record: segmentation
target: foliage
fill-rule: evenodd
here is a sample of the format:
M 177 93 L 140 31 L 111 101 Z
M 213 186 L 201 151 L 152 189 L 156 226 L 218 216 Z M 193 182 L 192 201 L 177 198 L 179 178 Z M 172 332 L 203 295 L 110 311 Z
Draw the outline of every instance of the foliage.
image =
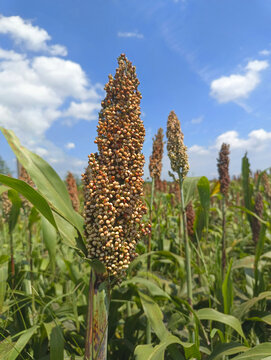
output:
M 231 181 L 226 209 L 226 249 L 228 261 L 225 276 L 221 276 L 222 199 L 218 184 L 205 178 L 187 178 L 184 183 L 184 204 L 192 201 L 196 214 L 194 226 L 195 236 L 191 239 L 191 255 L 193 302 L 191 306 L 186 300 L 186 279 L 180 208 L 177 198 L 174 194 L 155 192 L 152 210 L 152 252 L 146 253 L 146 239 L 141 239 L 137 251 L 140 255 L 129 267 L 126 280 L 119 285 L 115 285 L 111 294 L 108 328 L 108 359 L 130 360 L 195 359 L 267 359 L 271 352 L 271 269 L 271 211 L 269 199 L 259 178 L 255 179 L 250 175 L 247 156 L 243 161 L 243 177 Z M 13 204 L 13 209 L 8 222 L 0 214 L 0 358 L 8 360 L 16 359 L 83 359 L 86 330 L 87 303 L 90 268 L 103 272 L 103 265 L 99 262 L 86 261 L 82 216 L 73 210 L 65 185 L 53 169 L 42 159 L 21 146 L 18 140 L 12 132 L 2 129 L 11 147 L 36 184 L 36 190 L 20 180 L 0 174 L 1 191 L 9 190 L 9 197 Z M 253 211 L 257 192 L 262 192 L 264 206 L 259 240 L 256 246 L 253 241 L 250 223 L 256 215 Z M 21 194 L 33 204 L 32 212 L 26 213 L 22 208 Z M 13 246 L 15 275 L 11 270 L 10 236 Z M 146 342 L 146 324 L 151 326 L 151 343 Z M 151 255 L 151 271 L 147 271 L 148 256 Z M 150 193 L 145 199 L 150 205 Z M 32 245 L 29 249 L 29 238 Z

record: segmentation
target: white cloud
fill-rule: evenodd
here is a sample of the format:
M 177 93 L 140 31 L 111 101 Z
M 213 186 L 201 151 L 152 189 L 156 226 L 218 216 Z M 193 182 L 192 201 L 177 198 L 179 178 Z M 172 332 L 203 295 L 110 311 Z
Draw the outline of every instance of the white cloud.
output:
M 79 119 L 89 120 L 93 120 L 97 118 L 96 112 L 100 109 L 100 104 L 92 102 L 85 102 L 77 103 L 73 101 L 72 101 L 69 108 L 67 110 L 64 115 L 67 117 L 71 117 Z
M 204 118 L 204 116 L 200 116 L 196 118 L 193 118 L 191 121 L 192 124 L 197 124 L 202 123 L 202 122 Z
M 249 62 L 246 67 L 244 74 L 233 74 L 229 76 L 223 76 L 211 82 L 211 95 L 220 103 L 226 103 L 232 101 L 236 101 L 247 98 L 250 94 L 259 84 L 261 79 L 259 73 L 267 68 L 270 64 L 266 61 L 255 60 Z
M 13 130 L 25 146 L 32 150 L 53 163 L 57 164 L 57 170 L 65 173 L 68 165 L 71 171 L 76 172 L 80 171 L 81 160 L 69 157 L 46 138 L 46 133 L 56 121 L 68 119 L 71 124 L 81 119 L 92 120 L 97 118 L 101 97 L 101 86 L 97 84 L 92 84 L 79 64 L 72 61 L 54 56 L 45 56 L 29 54 L 25 49 L 22 53 L 18 53 L 13 50 L 0 48 L 0 125 Z M 30 24 L 18 17 L 11 21 L 0 17 L 0 33 L 8 34 L 24 29 L 24 41 L 28 44 L 27 48 L 31 47 L 42 52 L 45 48 L 40 44 L 45 44 L 48 39 L 46 31 Z M 16 31 L 14 23 L 20 25 Z M 34 42 L 35 35 L 39 41 Z M 17 41 L 18 35 L 13 37 Z
M 64 146 L 68 149 L 74 149 L 75 148 L 75 144 L 73 142 L 69 142 Z
M 259 52 L 259 55 L 265 56 L 269 56 L 271 53 L 271 51 L 266 49 L 262 50 Z
M 57 44 L 53 45 L 48 45 L 47 42 L 51 40 L 51 38 L 47 31 L 38 27 L 39 26 L 33 26 L 30 21 L 27 21 L 18 16 L 9 16 L 11 17 L 0 16 L 0 34 L 10 35 L 17 45 L 18 44 L 23 45 L 27 50 L 36 51 L 44 51 L 54 55 L 67 56 L 67 51 L 65 47 Z
M 132 32 L 118 32 L 117 36 L 119 37 L 130 38 L 136 38 L 140 39 L 144 38 L 144 35 L 140 33 L 139 33 L 136 31 Z

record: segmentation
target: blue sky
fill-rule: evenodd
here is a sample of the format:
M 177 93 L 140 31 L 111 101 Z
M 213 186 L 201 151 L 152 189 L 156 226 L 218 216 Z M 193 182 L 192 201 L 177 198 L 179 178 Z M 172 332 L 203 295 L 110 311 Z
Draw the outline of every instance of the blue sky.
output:
M 171 110 L 175 111 L 181 122 L 185 143 L 188 147 L 191 171 L 189 175 L 205 175 L 211 178 L 216 176 L 216 157 L 222 142 L 231 144 L 231 174 L 240 173 L 242 155 L 247 151 L 254 170 L 271 167 L 271 21 L 271 0 L 105 0 L 101 1 L 77 0 L 70 1 L 2 0 L 0 6 L 0 125 L 14 130 L 24 145 L 43 156 L 63 177 L 69 169 L 79 175 L 87 164 L 87 155 L 97 150 L 94 144 L 99 106 L 104 95 L 103 88 L 109 73 L 114 74 L 119 54 L 124 52 L 136 67 L 140 82 L 142 117 L 146 130 L 146 139 L 143 150 L 146 157 L 146 177 L 148 160 L 152 147 L 152 138 L 160 126 L 166 131 L 167 116 Z M 14 169 L 14 158 L 2 135 L 0 135 L 0 154 Z M 165 150 L 163 177 L 167 178 L 169 163 Z

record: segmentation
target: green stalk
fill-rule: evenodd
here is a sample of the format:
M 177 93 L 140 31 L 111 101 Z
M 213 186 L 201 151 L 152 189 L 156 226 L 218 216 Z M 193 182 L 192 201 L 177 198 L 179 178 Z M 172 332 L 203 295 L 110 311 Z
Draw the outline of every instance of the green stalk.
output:
M 150 206 L 149 219 L 151 226 L 152 224 L 152 212 L 154 197 L 155 179 L 153 176 L 152 181 L 151 193 Z M 146 335 L 146 342 L 147 344 L 151 344 L 151 326 L 149 321 L 147 318 Z M 147 251 L 150 252 L 151 252 L 151 245 L 152 233 L 152 229 L 151 227 L 151 232 L 149 233 L 148 240 L 148 246 Z M 149 255 L 147 259 L 147 271 L 149 272 L 151 268 L 151 256 Z
M 223 194 L 222 201 L 222 245 L 221 264 L 221 268 L 222 280 L 223 282 L 226 266 L 226 245 L 225 241 L 226 229 L 226 210 L 225 197 Z
M 12 232 L 9 232 L 10 248 L 11 270 L 12 282 L 11 280 L 12 288 L 13 289 L 14 289 L 14 285 L 15 269 L 14 252 L 13 240 L 13 236 Z
M 179 180 L 180 191 L 181 201 L 181 209 L 183 224 L 183 238 L 185 250 L 185 261 L 186 273 L 187 291 L 188 303 L 192 306 L 193 299 L 192 292 L 192 281 L 191 264 L 190 251 L 189 238 L 187 232 L 187 222 L 185 209 L 184 205 L 183 184 L 183 179 L 181 175 L 180 171 L 178 172 Z
M 150 202 L 150 206 L 149 219 L 151 226 L 152 224 L 152 210 L 153 206 L 154 196 L 155 180 L 153 176 L 152 180 L 151 197 Z M 148 239 L 148 244 L 147 251 L 150 252 L 151 252 L 151 246 L 152 230 L 149 234 Z M 151 263 L 151 257 L 149 254 L 147 261 L 147 271 L 150 271 Z
M 87 325 L 87 329 L 85 347 L 85 355 L 84 360 L 107 360 L 107 338 L 108 326 L 109 296 L 109 285 L 107 281 L 103 281 L 92 269 L 90 276 L 89 289 L 88 306 Z

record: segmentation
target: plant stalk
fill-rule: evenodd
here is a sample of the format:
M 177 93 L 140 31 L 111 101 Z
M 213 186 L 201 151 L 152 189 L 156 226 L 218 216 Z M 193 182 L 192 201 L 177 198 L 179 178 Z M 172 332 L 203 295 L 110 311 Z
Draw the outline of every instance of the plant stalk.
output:
M 91 270 L 89 285 L 88 304 L 87 327 L 86 339 L 85 346 L 85 355 L 84 360 L 107 360 L 107 340 L 108 326 L 109 296 L 109 285 L 107 281 L 103 281 L 99 275 L 94 272 L 94 270 Z
M 178 172 L 179 180 L 180 191 L 181 201 L 181 209 L 183 224 L 183 238 L 185 250 L 185 262 L 186 272 L 187 292 L 188 302 L 192 308 L 193 299 L 192 292 L 192 282 L 191 263 L 190 250 L 189 239 L 187 231 L 187 222 L 185 209 L 184 205 L 183 184 L 183 179 L 180 172 Z
M 154 199 L 154 193 L 155 183 L 155 179 L 153 176 L 152 181 L 151 193 L 150 206 L 149 219 L 151 226 L 152 224 L 152 211 Z M 147 251 L 150 252 L 151 252 L 151 245 L 152 233 L 152 229 L 148 237 L 148 242 Z M 147 271 L 150 271 L 151 263 L 151 256 L 149 255 L 147 259 Z
M 13 236 L 12 232 L 9 232 L 10 246 L 10 252 L 11 270 L 12 282 L 11 280 L 12 285 L 12 289 L 14 289 L 14 285 L 15 269 L 14 252 L 13 240 Z
M 226 265 L 226 243 L 225 239 L 226 235 L 226 210 L 225 197 L 223 194 L 222 203 L 222 242 L 221 267 L 222 281 L 223 281 L 225 273 Z

